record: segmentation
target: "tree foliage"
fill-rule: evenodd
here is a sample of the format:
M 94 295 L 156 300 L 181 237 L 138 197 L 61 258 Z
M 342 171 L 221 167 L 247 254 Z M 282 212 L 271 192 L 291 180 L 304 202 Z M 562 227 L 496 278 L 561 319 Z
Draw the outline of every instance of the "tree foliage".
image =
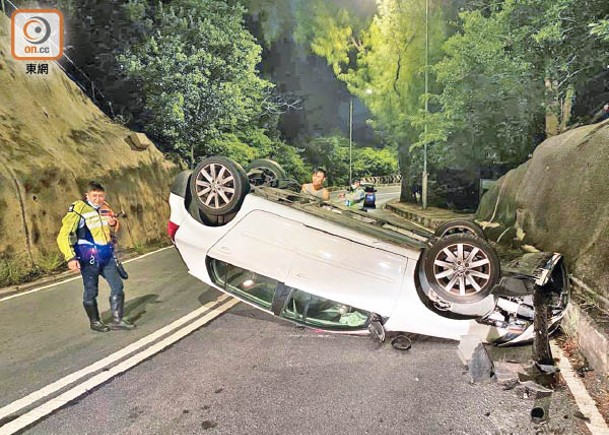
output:
M 369 19 L 360 16 L 356 18 L 355 9 L 329 2 L 314 0 L 307 3 L 306 18 L 300 22 L 297 34 L 300 40 L 309 41 L 311 51 L 327 60 L 338 78 L 346 83 L 350 92 L 364 102 L 373 116 L 371 124 L 383 139 L 384 145 L 399 151 L 400 172 L 408 180 L 414 177 L 411 154 L 412 148 L 417 145 L 420 126 L 412 122 L 423 107 L 426 31 L 425 33 L 426 0 L 378 0 L 376 13 Z M 442 0 L 429 0 L 429 28 L 430 64 L 440 59 L 442 42 L 446 39 L 448 29 L 443 10 L 451 10 Z M 433 79 L 430 83 L 431 90 L 435 88 Z
M 600 39 L 605 42 L 609 42 L 609 19 L 603 19 L 598 22 L 594 23 L 590 23 L 591 35 L 597 36 Z
M 599 40 L 591 37 L 589 25 L 607 13 L 607 2 L 578 0 L 493 0 L 484 2 L 468 1 L 466 10 L 459 15 L 458 30 L 444 45 L 444 57 L 432 68 L 442 92 L 430 97 L 436 106 L 428 118 L 429 134 L 420 136 L 420 142 L 436 143 L 444 150 L 437 164 L 476 167 L 499 163 L 514 166 L 525 160 L 542 138 L 563 132 L 572 121 L 571 110 L 573 101 L 588 79 L 602 71 L 606 49 Z M 413 118 L 413 123 L 420 127 L 424 124 L 423 114 Z M 602 35 L 602 23 L 592 30 Z
M 312 140 L 307 150 L 307 157 L 314 167 L 322 167 L 328 171 L 328 184 L 346 186 L 349 182 L 349 139 L 342 136 L 326 136 L 316 138 Z M 396 175 L 398 169 L 395 149 L 386 148 L 380 149 L 369 147 L 362 147 L 352 144 L 351 150 L 352 178 L 360 178 L 370 176 Z
M 462 32 L 455 34 L 444 44 L 444 58 L 435 64 L 432 71 L 442 89 L 441 93 L 430 97 L 435 110 L 426 117 L 423 112 L 412 118 L 421 132 L 426 121 L 428 126 L 428 134 L 420 134 L 420 143 L 437 144 L 443 151 L 435 162 L 438 167 L 454 166 L 476 166 L 507 161 L 520 162 L 531 149 L 527 144 L 530 137 L 529 127 L 535 123 L 536 112 L 529 102 L 541 99 L 543 94 L 540 86 L 534 86 L 534 65 L 518 52 L 517 42 L 505 37 L 507 28 L 506 15 L 500 14 L 485 17 L 480 10 L 460 14 Z
M 262 102 L 271 89 L 271 84 L 258 76 L 256 66 L 260 61 L 261 50 L 251 34 L 244 29 L 243 22 L 244 9 L 239 3 L 216 0 L 174 0 L 169 5 L 143 0 L 132 0 L 125 6 L 139 34 L 119 58 L 127 76 L 137 81 L 141 87 L 143 103 L 148 112 L 147 128 L 156 137 L 168 144 L 176 151 L 194 160 L 203 155 L 222 154 L 256 156 L 256 150 L 245 144 L 252 125 L 256 125 L 262 114 Z

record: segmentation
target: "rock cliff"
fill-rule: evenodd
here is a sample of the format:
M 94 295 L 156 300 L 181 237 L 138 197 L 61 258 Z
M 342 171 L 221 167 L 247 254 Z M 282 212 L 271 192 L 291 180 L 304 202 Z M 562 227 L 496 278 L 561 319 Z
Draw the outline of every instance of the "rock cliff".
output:
M 536 149 L 531 159 L 519 167 L 509 172 L 499 180 L 495 187 L 484 196 L 477 213 L 477 219 L 501 225 L 489 231 L 493 240 L 511 241 L 515 238 L 544 250 L 560 252 L 564 255 L 572 273 L 604 297 L 609 297 L 609 197 L 609 120 L 601 123 L 578 128 L 547 140 Z
M 62 218 L 70 203 L 82 197 L 87 183 L 93 178 L 105 185 L 108 192 L 108 201 L 115 210 L 123 210 L 127 213 L 119 239 L 120 247 L 127 248 L 143 245 L 164 239 L 169 209 L 167 201 L 170 184 L 178 166 L 166 160 L 161 152 L 153 145 L 143 150 L 132 141 L 126 140 L 133 132 L 107 118 L 54 62 L 47 62 L 49 69 L 48 74 L 26 74 L 26 61 L 16 61 L 11 58 L 9 20 L 2 16 L 0 20 L 0 286 L 17 281 L 33 271 L 53 270 L 58 264 L 58 251 L 55 240 Z

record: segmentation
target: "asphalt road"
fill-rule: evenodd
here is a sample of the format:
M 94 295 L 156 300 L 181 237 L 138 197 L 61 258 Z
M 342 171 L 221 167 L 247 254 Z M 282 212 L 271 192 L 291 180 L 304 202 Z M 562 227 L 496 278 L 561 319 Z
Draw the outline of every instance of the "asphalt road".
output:
M 172 248 L 125 265 L 131 277 L 125 283 L 126 298 L 125 315 L 139 326 L 133 331 L 118 331 L 102 334 L 89 331 L 87 318 L 82 307 L 82 282 L 80 278 L 42 291 L 0 302 L 0 407 L 96 361 L 155 331 L 199 307 L 220 294 L 190 276 L 176 251 Z M 100 280 L 100 295 L 98 302 L 103 319 L 110 319 L 108 296 L 109 290 L 104 280 Z
M 524 389 L 504 391 L 495 383 L 470 385 L 456 353 L 456 342 L 430 339 L 416 341 L 409 352 L 397 352 L 387 345 L 378 345 L 369 338 L 322 334 L 298 328 L 241 304 L 235 308 L 160 354 L 150 359 L 32 427 L 25 433 L 40 434 L 95 433 L 104 434 L 174 434 L 207 433 L 244 434 L 258 433 L 271 434 L 373 434 L 533 434 L 540 428 L 530 423 L 529 414 L 534 404 L 533 397 L 523 398 Z M 554 395 L 550 423 L 545 425 L 547 433 L 587 433 L 573 414 L 574 406 L 564 392 Z
M 366 337 L 331 335 L 302 329 L 240 303 L 201 328 L 198 314 L 171 331 L 195 331 L 156 354 L 143 354 L 134 367 L 114 375 L 119 366 L 141 354 L 137 349 L 111 363 L 75 378 L 44 398 L 35 396 L 40 389 L 138 343 L 221 296 L 190 276 L 173 247 L 126 264 L 131 277 L 126 283 L 127 300 L 126 315 L 138 325 L 136 330 L 101 334 L 90 331 L 81 304 L 81 283 L 79 279 L 8 300 L 0 300 L 0 435 L 8 432 L 7 427 L 34 413 L 28 410 L 53 405 L 53 398 L 80 388 L 86 393 L 26 428 L 25 433 L 41 434 L 94 433 L 106 434 L 229 433 L 320 433 L 473 434 L 588 433 L 581 420 L 574 417 L 577 409 L 564 386 L 553 394 L 549 422 L 541 426 L 531 423 L 529 414 L 535 400 L 521 387 L 506 391 L 493 382 L 471 385 L 456 352 L 457 342 L 418 338 L 408 352 L 395 351 L 389 344 L 380 345 Z M 34 396 L 31 402 L 6 417 L 1 414 L 21 398 Z M 506 359 L 530 355 L 530 348 L 522 347 L 504 355 Z M 99 300 L 106 319 L 108 289 L 104 286 Z M 170 333 L 164 333 L 141 350 L 150 351 Z M 105 374 L 108 379 L 97 386 L 87 386 L 90 381 Z
M 380 211 L 383 205 L 387 202 L 391 200 L 399 198 L 401 188 L 399 184 L 394 186 L 378 186 L 377 189 L 376 201 L 377 209 Z M 338 195 L 345 191 L 336 191 L 331 193 L 331 201 L 339 201 Z M 373 211 L 372 209 L 368 211 Z

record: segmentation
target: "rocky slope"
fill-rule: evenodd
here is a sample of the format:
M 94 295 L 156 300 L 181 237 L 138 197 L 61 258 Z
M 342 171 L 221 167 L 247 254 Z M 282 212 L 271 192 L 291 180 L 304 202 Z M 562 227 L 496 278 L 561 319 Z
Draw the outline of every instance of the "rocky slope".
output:
M 494 240 L 510 241 L 516 238 L 543 250 L 560 252 L 565 256 L 571 272 L 605 298 L 609 297 L 609 208 L 609 120 L 601 123 L 578 128 L 547 140 L 538 147 L 530 160 L 501 178 L 495 187 L 484 196 L 477 213 L 477 219 L 501 225 L 489 231 Z
M 14 61 L 10 54 L 9 20 L 2 16 L 0 20 L 0 286 L 18 280 L 18 276 L 37 269 L 52 269 L 56 266 L 58 254 L 55 240 L 62 218 L 71 202 L 82 197 L 86 185 L 92 178 L 105 185 L 109 193 L 108 200 L 113 208 L 127 212 L 119 242 L 123 249 L 163 240 L 169 211 L 167 200 L 171 180 L 178 169 L 176 165 L 166 160 L 161 152 L 153 145 L 143 150 L 137 150 L 125 140 L 133 132 L 109 120 L 64 73 L 54 62 L 48 62 L 49 74 L 26 74 L 26 61 Z

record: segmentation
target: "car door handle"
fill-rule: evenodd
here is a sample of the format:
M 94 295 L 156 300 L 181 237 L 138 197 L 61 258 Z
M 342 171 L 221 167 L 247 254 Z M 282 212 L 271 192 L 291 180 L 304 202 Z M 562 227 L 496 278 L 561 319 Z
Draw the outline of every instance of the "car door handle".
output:
M 303 273 L 299 273 L 295 275 L 299 278 L 307 279 L 306 278 L 306 274 Z
M 230 248 L 229 248 L 225 246 L 222 246 L 218 249 L 220 249 L 220 251 L 227 253 L 231 253 Z

